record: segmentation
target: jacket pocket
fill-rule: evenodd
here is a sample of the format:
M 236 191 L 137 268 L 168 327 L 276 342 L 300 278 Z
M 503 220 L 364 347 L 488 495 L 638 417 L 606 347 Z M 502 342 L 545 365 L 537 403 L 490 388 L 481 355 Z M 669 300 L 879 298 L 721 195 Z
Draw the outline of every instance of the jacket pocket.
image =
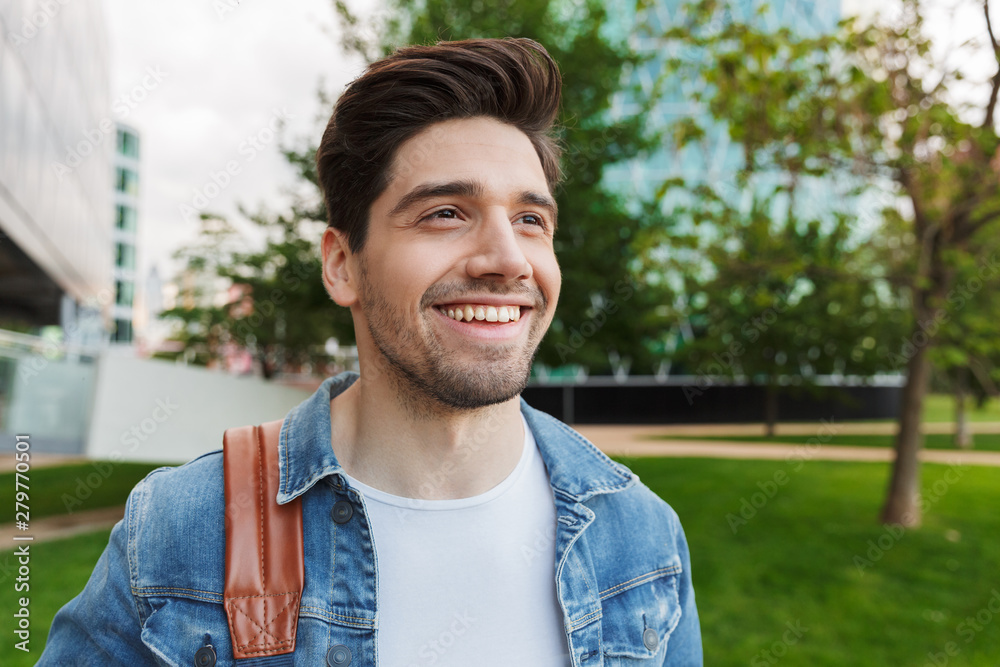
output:
M 162 665 L 186 667 L 195 663 L 195 655 L 206 643 L 206 634 L 216 656 L 215 666 L 234 665 L 227 618 L 222 604 L 179 596 L 153 596 L 145 599 L 152 611 L 143 626 L 140 639 L 157 657 Z
M 614 658 L 629 658 L 641 660 L 640 664 L 652 664 L 652 659 L 658 657 L 660 662 L 665 655 L 670 636 L 680 621 L 681 611 L 678 595 L 678 584 L 682 570 L 678 563 L 634 577 L 606 589 L 600 593 L 602 608 L 602 651 L 612 664 L 628 664 L 632 661 L 615 661 Z

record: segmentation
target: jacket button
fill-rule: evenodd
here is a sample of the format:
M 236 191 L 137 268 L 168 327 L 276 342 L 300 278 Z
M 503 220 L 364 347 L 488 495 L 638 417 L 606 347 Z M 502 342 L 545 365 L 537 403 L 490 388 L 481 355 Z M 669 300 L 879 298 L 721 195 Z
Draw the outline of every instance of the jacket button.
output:
M 332 519 L 338 524 L 343 524 L 349 521 L 353 514 L 353 508 L 350 502 L 345 500 L 341 500 L 336 502 L 331 513 Z
M 341 645 L 336 645 L 329 649 L 326 657 L 326 661 L 329 667 L 344 667 L 350 663 L 352 659 L 352 654 L 348 647 Z
M 203 646 L 195 653 L 194 660 L 195 667 L 214 667 L 216 663 L 217 657 L 213 647 L 211 646 Z
M 646 648 L 651 651 L 655 651 L 659 642 L 658 633 L 652 628 L 646 628 L 643 634 L 643 643 Z

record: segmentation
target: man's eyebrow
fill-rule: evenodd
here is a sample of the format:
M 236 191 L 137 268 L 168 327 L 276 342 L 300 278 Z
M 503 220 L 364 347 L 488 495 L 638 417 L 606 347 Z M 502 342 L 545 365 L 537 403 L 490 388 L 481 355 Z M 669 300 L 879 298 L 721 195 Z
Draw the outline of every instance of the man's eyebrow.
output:
M 529 191 L 521 192 L 517 200 L 519 204 L 538 206 L 549 209 L 553 216 L 553 226 L 558 214 L 558 208 L 554 199 L 546 194 Z
M 485 187 L 481 182 L 476 180 L 463 179 L 444 183 L 429 183 L 419 185 L 401 197 L 389 213 L 390 217 L 396 216 L 422 201 L 435 198 L 452 196 L 469 197 L 481 197 L 485 191 Z M 555 218 L 558 209 L 555 201 L 549 195 L 532 191 L 522 191 L 517 198 L 517 204 L 540 206 L 549 209 Z
M 477 181 L 464 179 L 445 183 L 430 183 L 418 185 L 399 199 L 395 206 L 389 212 L 390 217 L 398 215 L 418 203 L 433 198 L 451 196 L 474 197 L 481 196 L 484 191 L 482 184 Z

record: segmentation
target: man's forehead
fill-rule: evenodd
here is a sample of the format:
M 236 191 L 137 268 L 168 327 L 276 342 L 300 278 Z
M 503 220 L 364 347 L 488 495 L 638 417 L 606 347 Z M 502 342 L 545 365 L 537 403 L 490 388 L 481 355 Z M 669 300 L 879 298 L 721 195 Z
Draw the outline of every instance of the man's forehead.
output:
M 516 167 L 522 176 L 540 180 L 547 185 L 539 157 L 527 135 L 515 127 L 490 117 L 475 117 L 463 119 L 451 119 L 428 126 L 402 143 L 397 149 L 388 172 L 389 183 L 408 189 L 425 180 L 449 180 L 449 170 L 480 166 L 483 159 L 505 158 L 509 167 Z

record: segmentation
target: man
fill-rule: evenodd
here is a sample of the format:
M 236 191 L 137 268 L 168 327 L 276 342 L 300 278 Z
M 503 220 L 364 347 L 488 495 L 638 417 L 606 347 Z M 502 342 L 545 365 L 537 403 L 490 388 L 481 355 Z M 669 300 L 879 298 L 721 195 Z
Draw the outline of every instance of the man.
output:
M 322 239 L 324 285 L 335 302 L 352 310 L 361 372 L 331 378 L 285 419 L 280 438 L 280 504 L 302 497 L 305 575 L 294 654 L 242 660 L 235 663 L 369 666 L 482 665 L 701 665 L 701 643 L 686 542 L 675 513 L 630 473 L 568 427 L 520 402 L 535 351 L 552 319 L 561 285 L 552 243 L 557 221 L 558 150 L 551 133 L 560 98 L 559 70 L 540 44 L 524 39 L 466 41 L 403 49 L 371 66 L 339 99 L 318 151 L 317 164 L 331 224 Z M 156 470 L 135 488 L 86 589 L 57 614 L 41 664 L 234 664 L 225 611 L 222 455 L 216 450 L 178 468 Z

